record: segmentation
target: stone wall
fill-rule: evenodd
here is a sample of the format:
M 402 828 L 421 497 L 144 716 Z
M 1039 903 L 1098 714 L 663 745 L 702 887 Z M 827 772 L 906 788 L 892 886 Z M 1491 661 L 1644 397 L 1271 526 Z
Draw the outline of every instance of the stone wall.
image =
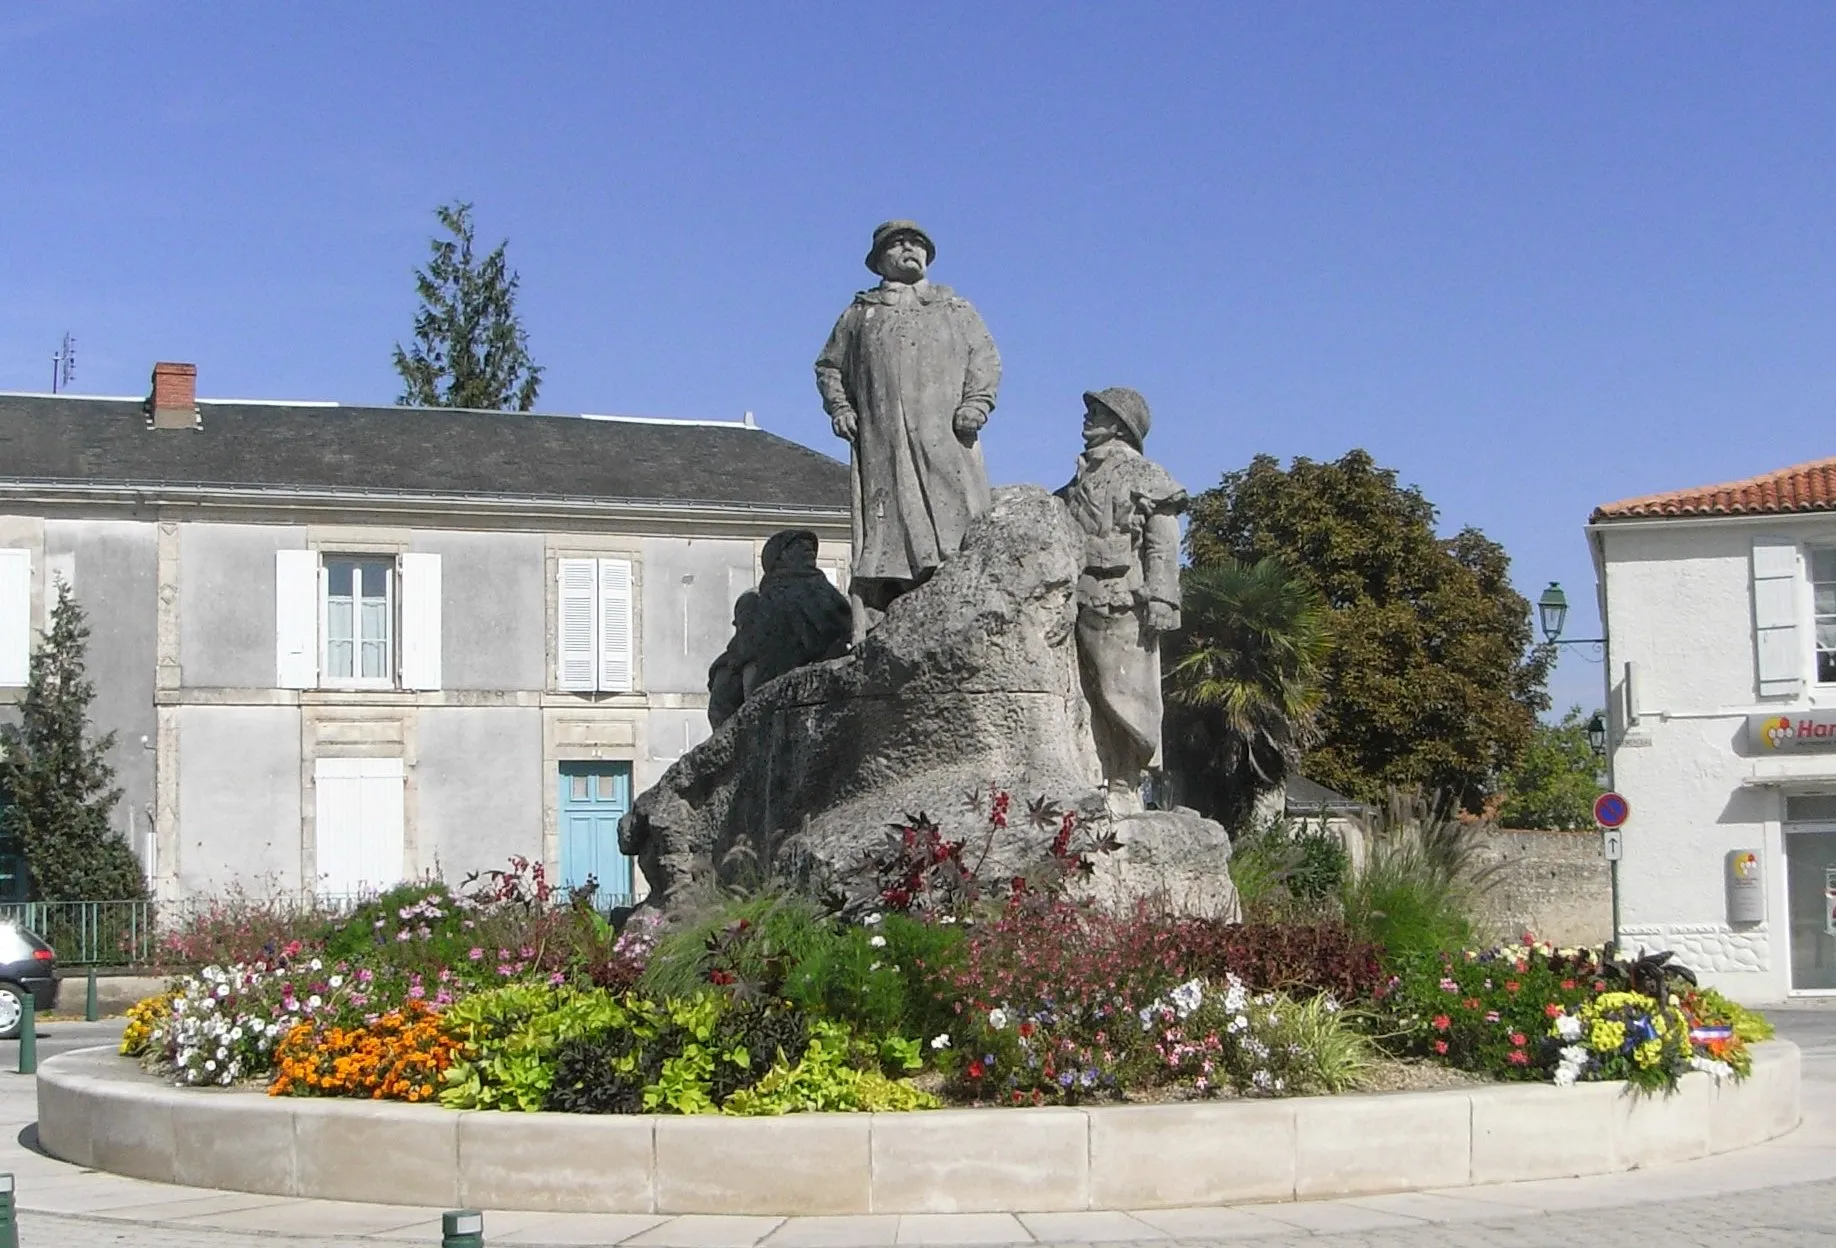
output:
M 1487 837 L 1481 856 L 1486 865 L 1495 867 L 1478 907 L 1482 924 L 1499 937 L 1515 937 L 1527 931 L 1559 945 L 1601 944 L 1611 937 L 1612 923 L 1610 873 L 1598 831 L 1568 832 L 1500 830 Z

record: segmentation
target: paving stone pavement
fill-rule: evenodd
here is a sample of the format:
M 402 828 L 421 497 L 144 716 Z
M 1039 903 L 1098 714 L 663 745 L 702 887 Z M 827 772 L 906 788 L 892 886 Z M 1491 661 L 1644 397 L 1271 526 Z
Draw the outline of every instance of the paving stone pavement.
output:
M 1787 1137 L 1739 1153 L 1619 1175 L 1458 1188 L 1343 1200 L 1119 1213 L 792 1218 L 486 1213 L 486 1244 L 531 1248 L 619 1244 L 639 1248 L 865 1248 L 884 1245 L 1102 1245 L 1106 1248 L 1181 1248 L 1185 1245 L 1251 1244 L 1263 1248 L 1305 1243 L 1323 1248 L 1529 1248 L 1565 1244 L 1654 1245 L 1677 1248 L 1836 1248 L 1836 1003 L 1787 1007 L 1773 1015 L 1804 1054 L 1804 1125 Z M 80 1170 L 34 1151 L 32 1080 L 0 1074 L 0 1170 L 12 1169 L 17 1181 L 23 1248 L 379 1248 L 440 1242 L 439 1210 L 287 1199 L 172 1187 Z

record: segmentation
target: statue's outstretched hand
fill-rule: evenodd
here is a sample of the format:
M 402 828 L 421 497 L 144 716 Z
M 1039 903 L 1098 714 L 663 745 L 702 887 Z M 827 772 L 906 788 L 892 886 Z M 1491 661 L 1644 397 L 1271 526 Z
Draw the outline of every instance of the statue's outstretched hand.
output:
M 1151 600 L 1146 604 L 1147 610 L 1146 618 L 1148 626 L 1151 630 L 1162 633 L 1176 630 L 1181 622 L 1178 609 L 1170 604 L 1156 600 Z
M 953 419 L 954 430 L 962 439 L 971 440 L 978 435 L 981 428 L 986 424 L 988 417 L 986 413 L 973 406 L 965 406 L 957 409 Z
M 843 407 L 834 411 L 831 416 L 832 427 L 836 436 L 851 442 L 855 439 L 858 426 L 857 416 L 853 409 Z

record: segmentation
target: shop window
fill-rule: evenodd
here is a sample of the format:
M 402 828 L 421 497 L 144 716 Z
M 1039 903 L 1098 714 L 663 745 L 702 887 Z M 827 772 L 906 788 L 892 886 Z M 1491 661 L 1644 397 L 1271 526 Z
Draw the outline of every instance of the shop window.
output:
M 1836 794 L 1828 795 L 1786 795 L 1786 821 L 1790 823 L 1836 823 Z

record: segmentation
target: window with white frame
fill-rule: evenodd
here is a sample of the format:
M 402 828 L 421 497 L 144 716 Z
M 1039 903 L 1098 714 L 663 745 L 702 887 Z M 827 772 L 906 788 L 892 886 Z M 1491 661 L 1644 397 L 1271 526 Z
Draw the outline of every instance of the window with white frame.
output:
M 1812 590 L 1813 627 L 1817 683 L 1836 684 L 1836 547 L 1809 550 L 1808 564 Z
M 633 611 L 634 581 L 632 561 L 620 558 L 563 557 L 557 561 L 556 635 L 557 688 L 581 692 L 628 692 L 635 688 Z
M 276 551 L 277 686 L 283 688 L 391 688 L 433 690 L 441 688 L 441 556 L 416 552 L 393 556 L 309 550 Z
M 324 622 L 322 672 L 327 683 L 390 685 L 394 674 L 395 559 L 329 555 L 324 558 L 322 582 Z

